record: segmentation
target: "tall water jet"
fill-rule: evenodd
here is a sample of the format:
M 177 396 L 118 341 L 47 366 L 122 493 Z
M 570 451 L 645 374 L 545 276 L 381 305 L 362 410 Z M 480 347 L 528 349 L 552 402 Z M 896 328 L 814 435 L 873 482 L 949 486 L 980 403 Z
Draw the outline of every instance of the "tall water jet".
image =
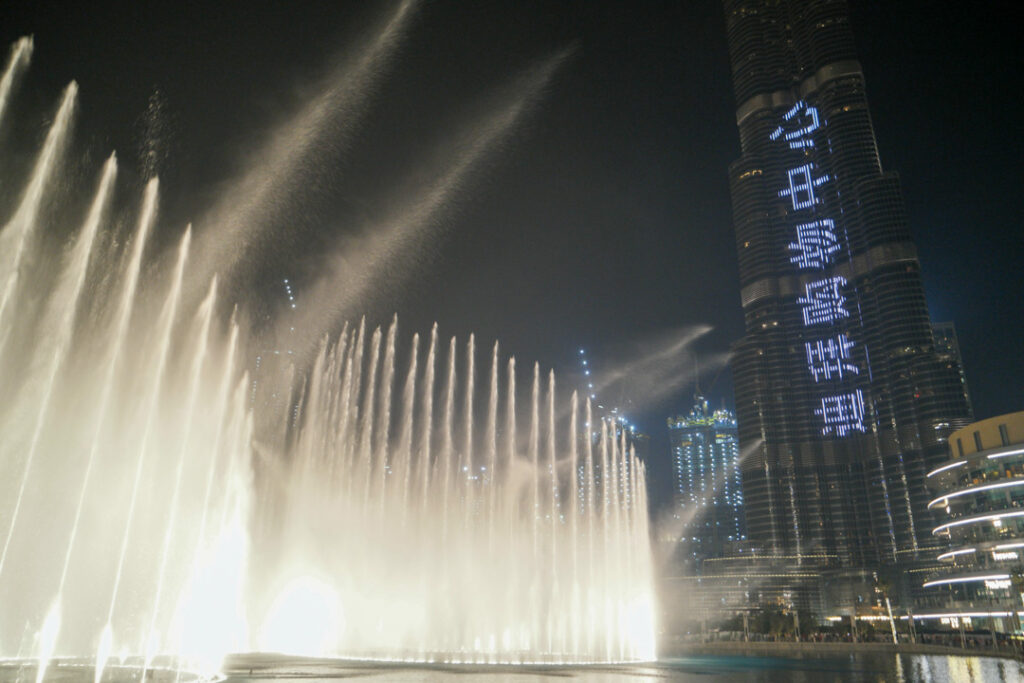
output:
M 17 524 L 26 487 L 51 407 L 51 400 L 58 373 L 68 353 L 75 324 L 78 300 L 84 283 L 94 239 L 105 207 L 109 199 L 117 169 L 116 158 L 112 155 L 105 165 L 101 180 L 89 213 L 67 267 L 62 272 L 47 308 L 41 327 L 42 342 L 35 351 L 33 360 L 42 371 L 32 375 L 40 375 L 38 407 L 14 505 L 0 558 L 0 579 L 2 579 L 10 542 Z M 18 268 L 20 256 L 16 255 L 14 269 Z M 24 220 L 34 219 L 34 210 L 31 216 L 25 216 Z M 4 310 L 0 307 L 0 324 Z
M 33 49 L 33 40 L 31 36 L 21 38 L 13 44 L 10 50 L 8 61 L 0 78 L 0 125 L 4 120 L 4 115 L 7 108 L 10 95 L 16 81 L 20 74 L 29 64 Z
M 0 305 L 0 352 L 5 347 L 11 326 L 8 310 L 12 303 L 20 281 L 21 266 L 37 228 L 37 216 L 46 192 L 51 187 L 53 174 L 60 154 L 68 135 L 77 94 L 77 83 L 72 81 L 65 89 L 60 106 L 48 133 L 42 150 L 38 157 L 29 183 L 14 215 L 0 231 Z
M 279 587 L 263 620 L 261 647 L 286 650 L 295 646 L 285 622 L 293 619 L 314 585 L 338 612 L 316 617 L 337 626 L 330 643 L 318 641 L 314 654 L 452 662 L 555 662 L 622 661 L 653 658 L 653 638 L 645 631 L 640 641 L 624 623 L 628 610 L 649 587 L 622 558 L 629 542 L 631 552 L 644 553 L 648 540 L 635 538 L 637 471 L 623 445 L 623 431 L 617 423 L 602 421 L 601 465 L 577 469 L 576 441 L 589 438 L 574 421 L 561 422 L 553 372 L 542 383 L 539 367 L 534 365 L 527 422 L 521 423 L 516 414 L 515 364 L 510 358 L 504 417 L 499 414 L 498 354 L 493 351 L 484 430 L 475 429 L 475 336 L 462 345 L 450 338 L 441 377 L 435 384 L 439 331 L 435 324 L 421 365 L 415 337 L 401 399 L 400 422 L 394 442 L 378 439 L 393 409 L 384 403 L 392 354 L 379 328 L 364 345 L 357 330 L 354 343 L 323 341 L 308 381 L 297 379 L 299 413 L 288 485 L 280 502 L 287 531 L 254 540 L 267 546 L 261 557 L 272 558 L 268 585 Z M 596 642 L 585 633 L 591 622 L 570 617 L 582 594 L 605 605 L 603 634 Z M 328 463 L 313 457 L 312 443 L 338 465 L 332 476 L 325 476 Z M 365 483 L 379 477 L 382 501 L 365 494 Z M 338 480 L 359 483 L 340 496 L 335 493 Z M 465 349 L 465 379 L 459 380 L 460 350 Z M 602 567 L 587 577 L 578 567 Z M 433 410 L 434 393 L 440 393 L 440 411 Z M 589 536 L 583 544 L 574 537 L 585 532 Z M 342 405 L 342 414 L 326 408 Z
M 317 171 L 310 162 L 321 148 L 338 148 L 346 145 L 356 129 L 383 73 L 395 56 L 418 4 L 418 0 L 399 0 L 391 13 L 370 40 L 358 46 L 351 57 L 338 65 L 326 78 L 319 95 L 306 104 L 295 116 L 273 131 L 267 142 L 255 155 L 257 160 L 225 194 L 201 223 L 213 225 L 198 249 L 196 269 L 199 283 L 206 281 L 219 270 L 230 276 L 239 268 L 250 264 L 260 247 L 266 248 L 275 225 L 270 219 L 283 219 L 281 208 L 308 183 L 306 178 Z

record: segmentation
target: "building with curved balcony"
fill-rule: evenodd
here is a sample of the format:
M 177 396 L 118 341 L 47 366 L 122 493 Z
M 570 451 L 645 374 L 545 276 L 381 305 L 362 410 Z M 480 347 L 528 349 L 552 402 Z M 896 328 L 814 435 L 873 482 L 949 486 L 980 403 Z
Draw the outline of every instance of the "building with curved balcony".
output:
M 941 567 L 929 576 L 922 586 L 933 590 L 931 603 L 945 614 L 986 615 L 995 620 L 1005 619 L 1021 609 L 1024 586 L 1024 411 L 975 422 L 952 433 L 949 439 L 949 460 L 928 472 L 926 479 L 932 498 L 927 506 L 938 513 L 938 524 L 931 533 L 948 545 L 936 558 Z M 1018 626 L 1005 622 L 992 624 L 998 631 Z

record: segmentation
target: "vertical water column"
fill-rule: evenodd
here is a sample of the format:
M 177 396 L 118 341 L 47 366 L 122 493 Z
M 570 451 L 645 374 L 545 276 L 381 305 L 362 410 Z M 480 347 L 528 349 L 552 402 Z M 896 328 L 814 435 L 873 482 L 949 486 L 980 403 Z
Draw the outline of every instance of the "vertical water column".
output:
M 545 526 L 550 534 L 548 595 L 546 601 L 548 616 L 546 625 L 547 633 L 547 649 L 549 653 L 565 651 L 564 640 L 565 609 L 561 607 L 561 587 L 559 583 L 559 567 L 560 563 L 558 538 L 562 530 L 559 501 L 559 482 L 557 470 L 557 455 L 555 409 L 555 376 L 553 370 L 548 375 L 547 403 L 546 448 L 549 489 L 549 513 L 550 523 Z M 560 641 L 556 651 L 556 636 Z
M 137 449 L 136 468 L 122 536 L 116 572 L 112 589 L 106 623 L 102 633 L 96 663 L 96 681 L 100 681 L 113 645 L 113 619 L 118 600 L 136 508 L 142 474 L 148 454 L 159 403 L 160 390 L 163 382 L 171 341 L 171 334 L 179 303 L 184 269 L 191 237 L 191 225 L 186 230 L 178 252 L 178 259 L 169 293 L 158 323 L 157 351 L 152 374 L 148 383 L 149 391 L 144 404 L 144 425 L 141 439 Z
M 29 184 L 14 215 L 0 231 L 0 306 L 0 353 L 4 349 L 12 326 L 10 309 L 16 301 L 15 294 L 18 290 L 23 261 L 29 249 L 36 229 L 39 210 L 47 189 L 53 187 L 52 178 L 69 133 L 77 95 L 78 84 L 73 81 L 65 88 L 59 109 L 35 164 Z
M 419 344 L 419 333 L 413 335 L 410 354 L 409 367 L 403 390 L 403 407 L 402 428 L 399 438 L 395 472 L 396 479 L 400 484 L 401 517 L 402 529 L 406 527 L 411 506 L 410 495 L 412 476 L 412 448 L 413 438 L 417 367 Z
M 175 533 L 183 475 L 189 450 L 189 445 L 200 387 L 201 374 L 208 350 L 211 320 L 216 299 L 217 281 L 215 276 L 212 281 L 206 298 L 201 305 L 198 313 L 199 329 L 195 342 L 196 349 L 193 353 L 186 394 L 185 423 L 180 436 L 172 495 L 160 557 L 160 563 L 151 611 L 151 617 L 147 633 L 145 645 L 144 667 L 148 668 L 161 643 L 161 635 L 157 631 L 158 618 L 166 580 L 171 548 L 171 541 Z
M 13 87 L 21 72 L 28 67 L 33 50 L 33 40 L 31 36 L 19 38 L 11 47 L 7 64 L 0 79 L 0 124 L 3 123 L 5 113 Z
M 391 473 L 391 460 L 388 453 L 388 448 L 391 431 L 391 420 L 392 412 L 391 407 L 395 368 L 396 341 L 397 325 L 397 315 L 395 315 L 389 327 L 385 343 L 385 353 L 383 375 L 381 382 L 382 389 L 377 426 L 377 438 L 373 459 L 377 468 L 378 483 L 376 496 L 379 504 L 379 519 L 382 526 L 386 508 L 387 492 L 387 481 Z

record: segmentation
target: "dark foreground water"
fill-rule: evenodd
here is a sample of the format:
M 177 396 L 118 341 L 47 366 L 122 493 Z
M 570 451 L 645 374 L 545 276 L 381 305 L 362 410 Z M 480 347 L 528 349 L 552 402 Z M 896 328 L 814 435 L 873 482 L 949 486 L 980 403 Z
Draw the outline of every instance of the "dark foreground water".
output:
M 343 680 L 364 680 L 368 683 L 525 683 L 538 682 L 591 683 L 629 683 L 652 682 L 715 683 L 725 681 L 768 683 L 815 683 L 836 681 L 922 683 L 1024 683 L 1024 662 L 988 657 L 866 653 L 841 656 L 803 656 L 798 658 L 727 656 L 697 656 L 665 660 L 651 665 L 588 667 L 580 668 L 549 666 L 515 667 L 427 666 L 345 663 L 264 655 L 236 656 L 230 660 L 225 683 L 237 683 L 300 680 L 304 683 L 336 683 Z M 93 683 L 93 669 L 66 663 L 49 668 L 45 680 L 72 683 Z M 35 681 L 34 666 L 0 662 L 0 681 Z M 109 670 L 103 681 L 140 681 L 138 670 Z M 145 680 L 154 682 L 189 681 L 189 676 L 176 676 L 169 672 L 151 672 Z

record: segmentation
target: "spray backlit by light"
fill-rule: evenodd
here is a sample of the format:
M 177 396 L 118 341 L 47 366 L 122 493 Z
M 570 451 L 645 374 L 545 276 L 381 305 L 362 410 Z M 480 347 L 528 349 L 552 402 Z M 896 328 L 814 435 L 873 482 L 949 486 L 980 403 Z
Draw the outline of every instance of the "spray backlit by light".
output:
M 70 201 L 56 189 L 72 146 L 77 85 L 68 85 L 25 177 L 2 178 L 21 192 L 0 219 L 0 435 L 0 656 L 27 662 L 38 682 L 61 661 L 87 662 L 97 683 L 116 666 L 215 674 L 227 653 L 257 650 L 317 656 L 483 663 L 627 661 L 654 658 L 653 598 L 644 469 L 619 426 L 592 419 L 589 402 L 557 389 L 554 375 L 534 368 L 517 399 L 515 360 L 502 358 L 497 345 L 479 350 L 474 337 L 442 343 L 436 330 L 401 341 L 397 321 L 372 329 L 363 321 L 311 346 L 313 352 L 253 368 L 256 343 L 235 301 L 225 301 L 216 266 L 193 240 L 192 226 L 161 226 L 159 181 L 153 177 L 139 197 L 119 198 L 117 156 L 98 169 L 88 202 Z M 471 164 L 520 117 L 521 101 L 496 120 L 462 164 L 410 204 L 431 215 Z M 33 47 L 27 38 L 14 45 L 0 83 L 0 127 Z M 411 3 L 406 2 L 386 31 L 397 32 Z M 551 63 L 530 88 L 547 82 Z

